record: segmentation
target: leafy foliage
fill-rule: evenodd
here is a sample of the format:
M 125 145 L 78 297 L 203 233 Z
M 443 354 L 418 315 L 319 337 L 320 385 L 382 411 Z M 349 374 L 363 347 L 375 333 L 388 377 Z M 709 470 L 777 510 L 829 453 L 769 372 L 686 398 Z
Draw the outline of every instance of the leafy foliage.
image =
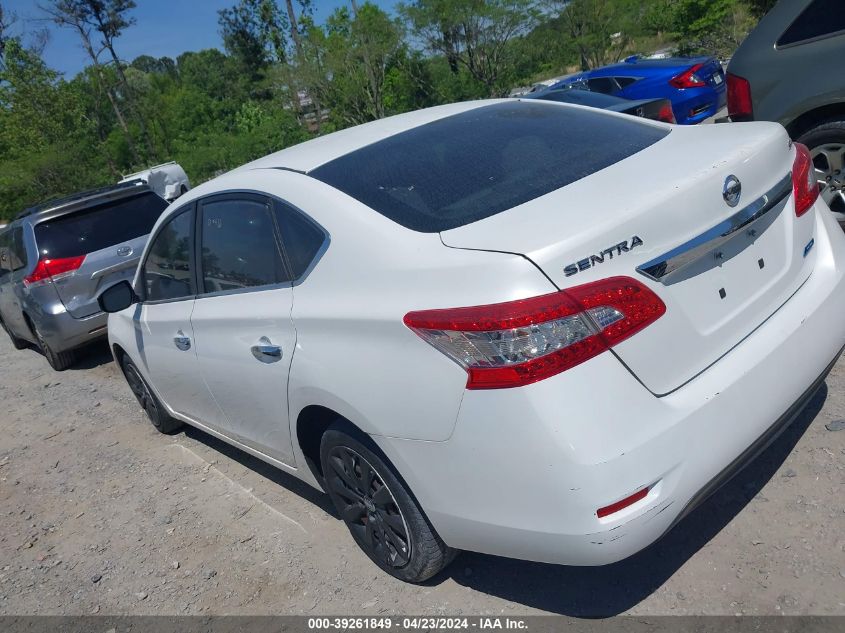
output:
M 11 13 L 0 8 L 0 221 L 41 200 L 116 181 L 121 175 L 159 161 L 178 160 L 195 184 L 253 159 L 319 134 L 394 114 L 443 103 L 508 94 L 512 88 L 555 75 L 613 62 L 628 54 L 669 46 L 687 53 L 729 55 L 773 0 L 408 0 L 391 15 L 372 3 L 352 1 L 336 10 L 322 25 L 314 23 L 309 0 L 231 0 L 233 6 L 218 13 L 223 48 L 186 52 L 175 59 L 142 55 L 128 63 L 118 56 L 119 35 L 132 28 L 134 0 L 43 0 L 42 15 L 77 34 L 90 63 L 77 77 L 65 79 L 44 64 L 35 34 L 26 35 Z

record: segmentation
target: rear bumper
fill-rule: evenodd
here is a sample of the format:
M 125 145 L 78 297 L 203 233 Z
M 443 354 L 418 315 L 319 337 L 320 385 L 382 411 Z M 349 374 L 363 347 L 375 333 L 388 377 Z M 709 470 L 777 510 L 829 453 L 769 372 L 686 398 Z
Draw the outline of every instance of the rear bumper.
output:
M 35 319 L 38 328 L 44 338 L 53 351 L 61 352 L 73 349 L 102 338 L 107 335 L 107 314 L 101 312 L 82 318 L 76 319 L 69 314 L 61 302 L 57 302 L 46 305 L 35 306 L 27 312 Z
M 696 124 L 714 115 L 727 104 L 726 89 L 718 90 L 712 87 L 678 90 L 679 95 L 672 99 L 673 109 L 678 124 Z
M 466 392 L 452 437 L 444 442 L 424 442 L 381 437 L 374 438 L 403 475 L 442 538 L 452 547 L 530 560 L 579 565 L 602 565 L 625 558 L 651 544 L 751 459 L 757 456 L 806 405 L 845 345 L 845 237 L 823 204 L 817 204 L 816 262 L 813 274 L 792 299 L 713 367 L 671 394 L 657 398 L 644 389 L 611 353 L 604 354 L 558 376 L 520 389 Z M 600 520 L 595 510 L 625 498 L 646 486 L 650 489 L 645 499 Z

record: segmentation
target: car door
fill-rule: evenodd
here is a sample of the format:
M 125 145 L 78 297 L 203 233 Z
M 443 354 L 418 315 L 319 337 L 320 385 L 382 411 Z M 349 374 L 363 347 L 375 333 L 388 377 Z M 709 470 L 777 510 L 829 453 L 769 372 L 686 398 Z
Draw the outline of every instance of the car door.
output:
M 194 308 L 196 288 L 194 249 L 195 235 L 194 205 L 169 219 L 153 236 L 140 272 L 138 292 L 142 299 L 136 310 L 135 327 L 142 364 L 146 370 L 148 379 L 162 400 L 176 413 L 212 427 L 220 426 L 223 417 L 199 374 L 190 318 Z
M 200 290 L 191 316 L 200 373 L 226 418 L 226 435 L 287 465 L 294 465 L 288 417 L 287 381 L 297 335 L 291 319 L 292 301 L 291 276 L 283 256 L 271 199 L 253 194 L 236 193 L 216 196 L 200 201 L 198 208 L 198 238 L 200 245 Z

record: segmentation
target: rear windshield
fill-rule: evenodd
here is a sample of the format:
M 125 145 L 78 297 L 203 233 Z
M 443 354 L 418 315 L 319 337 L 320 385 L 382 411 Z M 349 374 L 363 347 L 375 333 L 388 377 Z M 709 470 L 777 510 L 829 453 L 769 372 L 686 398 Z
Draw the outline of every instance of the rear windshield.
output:
M 40 223 L 35 228 L 36 242 L 41 256 L 52 258 L 62 258 L 86 255 L 149 234 L 153 226 L 168 203 L 154 193 L 146 192 L 139 195 L 113 201 Z
M 485 106 L 411 129 L 345 155 L 309 172 L 314 177 L 344 192 L 406 228 L 422 232 L 438 232 L 462 226 L 494 215 L 565 186 L 635 154 L 666 136 L 669 131 L 632 119 L 610 116 L 602 112 L 571 108 L 533 101 L 515 101 Z

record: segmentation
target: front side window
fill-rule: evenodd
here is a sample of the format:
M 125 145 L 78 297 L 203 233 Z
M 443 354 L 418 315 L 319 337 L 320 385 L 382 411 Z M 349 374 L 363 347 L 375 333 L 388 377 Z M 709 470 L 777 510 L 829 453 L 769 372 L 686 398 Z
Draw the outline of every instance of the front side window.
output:
M 261 199 L 226 198 L 203 203 L 201 207 L 202 283 L 205 294 L 265 286 L 290 281 L 277 240 L 273 219 L 268 201 Z
M 195 295 L 193 284 L 192 259 L 193 212 L 186 211 L 170 220 L 157 234 L 151 246 L 143 271 L 143 285 L 146 301 L 157 301 L 178 299 Z
M 777 43 L 778 48 L 839 33 L 845 34 L 845 10 L 843 10 L 842 0 L 814 0 L 810 4 L 783 33 Z

